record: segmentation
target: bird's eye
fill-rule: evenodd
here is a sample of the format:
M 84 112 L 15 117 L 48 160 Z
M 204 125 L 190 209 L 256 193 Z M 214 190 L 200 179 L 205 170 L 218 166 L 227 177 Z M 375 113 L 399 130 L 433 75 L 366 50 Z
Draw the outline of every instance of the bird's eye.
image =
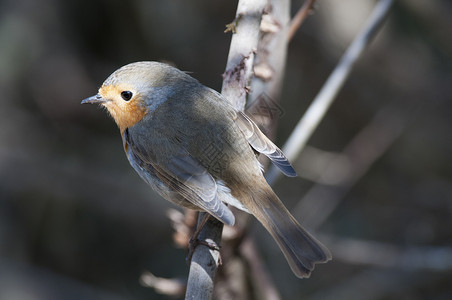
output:
M 132 98 L 133 94 L 131 91 L 123 91 L 122 93 L 121 91 L 121 96 L 123 100 L 128 101 Z

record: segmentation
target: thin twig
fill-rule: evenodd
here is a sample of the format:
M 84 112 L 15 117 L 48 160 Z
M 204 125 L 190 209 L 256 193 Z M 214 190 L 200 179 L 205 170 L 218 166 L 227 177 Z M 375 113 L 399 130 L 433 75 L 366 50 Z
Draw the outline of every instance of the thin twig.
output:
M 312 11 L 316 0 L 306 0 L 302 6 L 292 20 L 289 27 L 288 38 L 288 42 L 292 39 L 296 32 L 307 17 Z
M 340 89 L 349 75 L 355 63 L 377 32 L 386 17 L 394 0 L 380 0 L 377 4 L 368 20 L 361 31 L 349 47 L 328 79 L 304 115 L 300 120 L 283 148 L 283 151 L 289 160 L 294 160 L 303 148 L 317 127 L 335 98 Z M 266 177 L 269 184 L 274 183 L 281 174 L 274 166 L 271 166 Z

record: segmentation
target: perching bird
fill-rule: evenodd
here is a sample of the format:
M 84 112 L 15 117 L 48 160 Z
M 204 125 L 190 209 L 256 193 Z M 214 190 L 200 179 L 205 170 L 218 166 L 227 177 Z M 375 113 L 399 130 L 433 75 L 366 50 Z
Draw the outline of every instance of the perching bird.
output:
M 253 121 L 242 112 L 237 110 L 217 92 L 203 85 L 187 74 L 166 64 L 155 62 L 137 62 L 122 67 L 109 76 L 100 88 L 97 95 L 85 99 L 81 103 L 98 103 L 106 108 L 119 127 L 126 155 L 131 165 L 142 178 L 164 198 L 178 205 L 207 212 L 227 225 L 234 225 L 234 216 L 226 204 L 231 205 L 254 215 L 269 232 L 280 247 L 294 273 L 299 277 L 309 277 L 316 263 L 322 263 L 332 259 L 329 250 L 299 225 L 267 183 L 253 149 L 265 155 L 287 176 L 296 176 L 295 171 L 279 148 L 264 135 Z

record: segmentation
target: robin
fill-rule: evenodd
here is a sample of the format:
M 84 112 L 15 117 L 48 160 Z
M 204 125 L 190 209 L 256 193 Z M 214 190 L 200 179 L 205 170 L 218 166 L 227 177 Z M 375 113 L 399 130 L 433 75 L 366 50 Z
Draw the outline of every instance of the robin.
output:
M 258 161 L 254 151 L 264 154 L 287 176 L 296 176 L 295 171 L 280 149 L 262 133 L 255 123 L 244 113 L 237 110 L 217 92 L 203 85 L 187 74 L 169 65 L 157 62 L 135 62 L 122 67 L 109 76 L 100 88 L 97 95 L 84 99 L 82 103 L 96 103 L 105 107 L 118 125 L 122 137 L 124 149 L 130 164 L 141 177 L 146 182 L 165 199 L 178 205 L 206 212 L 226 224 L 232 226 L 236 219 L 227 204 L 254 215 L 273 237 L 283 252 L 294 274 L 301 278 L 309 277 L 316 263 L 324 263 L 331 259 L 331 254 L 327 248 L 303 228 L 289 212 L 265 180 L 262 167 Z

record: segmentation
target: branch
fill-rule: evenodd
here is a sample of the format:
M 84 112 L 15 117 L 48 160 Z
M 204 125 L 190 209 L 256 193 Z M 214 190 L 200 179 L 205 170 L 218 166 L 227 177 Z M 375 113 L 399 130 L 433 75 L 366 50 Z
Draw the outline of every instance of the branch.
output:
M 254 66 L 254 76 L 251 83 L 251 91 L 248 100 L 246 111 L 249 116 L 261 127 L 267 136 L 272 137 L 277 118 L 281 116 L 281 110 L 278 105 L 280 98 L 285 71 L 288 43 L 288 31 L 290 20 L 290 0 L 270 0 L 262 19 L 261 28 L 262 35 L 259 43 Z
M 291 40 L 298 29 L 304 21 L 308 15 L 310 13 L 311 13 L 316 0 L 306 0 L 303 5 L 299 10 L 292 20 L 290 26 L 288 36 L 288 40 L 290 41 Z
M 206 246 L 198 246 L 194 251 L 191 261 L 186 294 L 185 299 L 207 300 L 212 298 L 214 286 L 214 280 L 219 262 L 220 255 L 218 251 L 211 249 Z M 211 243 L 220 244 L 223 225 L 220 221 L 212 217 L 210 217 L 204 225 L 198 237 L 201 241 L 205 241 Z M 199 214 L 198 225 L 199 227 L 206 213 L 204 212 Z
M 235 105 L 236 108 L 243 111 L 245 106 L 247 93 L 249 89 L 250 80 L 253 74 L 252 69 L 254 61 L 254 56 L 258 45 L 259 39 L 260 26 L 263 12 L 266 2 L 265 0 L 242 0 L 239 1 L 232 32 L 233 31 L 226 70 L 223 75 L 224 79 L 221 94 L 228 100 Z
M 340 89 L 349 75 L 353 67 L 365 48 L 370 42 L 381 26 L 394 0 L 380 0 L 376 6 L 364 27 L 349 47 L 328 79 L 304 115 L 300 120 L 285 145 L 282 149 L 289 160 L 294 160 L 299 154 L 314 131 L 317 127 L 335 98 Z M 277 180 L 281 173 L 273 166 L 271 166 L 266 177 L 270 185 Z
M 259 39 L 260 26 L 262 15 L 266 2 L 265 0 L 240 0 L 238 5 L 231 44 L 225 73 L 224 74 L 223 87 L 221 93 L 227 100 L 234 104 L 237 109 L 243 110 L 245 106 L 248 87 L 252 73 L 252 67 L 254 60 L 254 52 L 256 51 Z M 214 284 L 214 280 L 218 265 L 218 257 L 219 253 L 203 246 L 195 248 L 191 263 L 187 286 L 186 299 L 211 299 L 213 294 Z M 202 240 L 208 240 L 220 245 L 223 224 L 215 219 L 210 218 L 203 228 L 199 237 Z M 201 220 L 203 214 L 200 214 L 199 220 Z

